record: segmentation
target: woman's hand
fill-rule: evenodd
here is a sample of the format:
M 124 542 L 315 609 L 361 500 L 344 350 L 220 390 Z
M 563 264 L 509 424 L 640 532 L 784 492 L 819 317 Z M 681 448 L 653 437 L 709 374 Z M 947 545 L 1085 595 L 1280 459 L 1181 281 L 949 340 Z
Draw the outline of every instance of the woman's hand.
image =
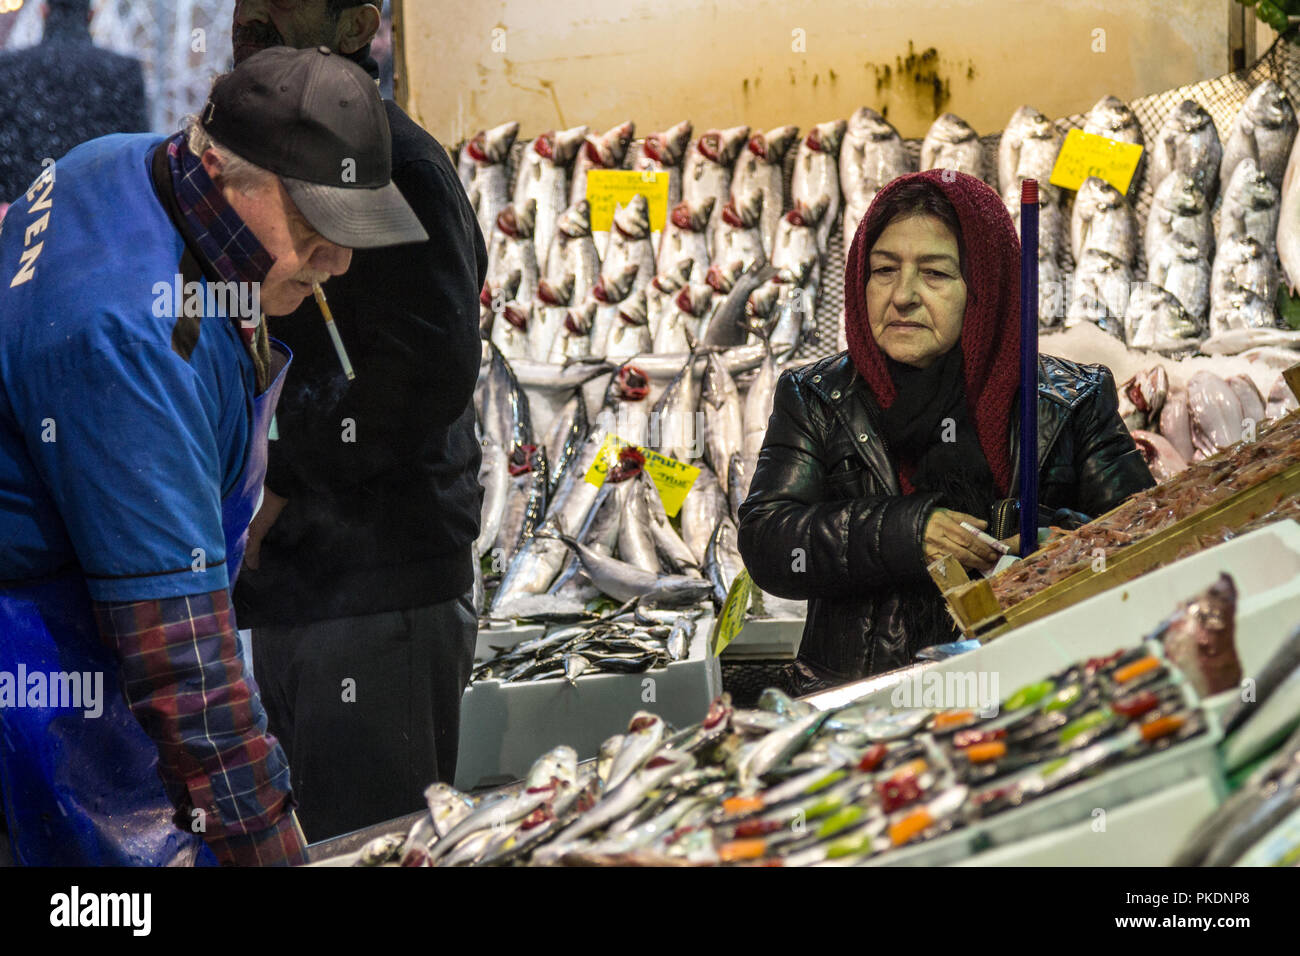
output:
M 996 549 L 980 540 L 977 535 L 961 527 L 963 521 L 981 530 L 987 529 L 987 522 L 967 514 L 937 507 L 926 524 L 924 535 L 924 552 L 928 563 L 945 554 L 951 554 L 962 566 L 983 572 L 991 570 L 1001 556 Z

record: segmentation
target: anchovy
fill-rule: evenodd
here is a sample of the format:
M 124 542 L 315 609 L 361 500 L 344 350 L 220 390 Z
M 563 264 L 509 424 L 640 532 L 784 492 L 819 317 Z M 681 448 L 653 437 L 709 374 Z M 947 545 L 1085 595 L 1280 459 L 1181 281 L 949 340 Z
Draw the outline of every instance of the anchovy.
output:
M 770 257 L 778 223 L 785 205 L 783 181 L 785 155 L 798 139 L 798 126 L 781 126 L 763 133 L 754 133 L 737 157 L 733 173 L 731 196 L 740 198 L 745 206 L 749 206 L 749 196 L 756 192 L 762 197 L 757 206 L 758 210 L 761 247 L 766 257 Z M 717 247 L 715 235 L 715 257 Z M 730 256 L 722 261 L 730 261 Z

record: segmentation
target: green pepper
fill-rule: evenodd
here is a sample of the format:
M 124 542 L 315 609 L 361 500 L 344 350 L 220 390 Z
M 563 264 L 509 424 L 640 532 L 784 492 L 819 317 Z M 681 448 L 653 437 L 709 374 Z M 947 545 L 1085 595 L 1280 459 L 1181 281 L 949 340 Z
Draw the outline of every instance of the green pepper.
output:
M 849 805 L 839 810 L 823 822 L 818 829 L 818 838 L 823 839 L 838 833 L 856 823 L 863 817 L 865 811 L 862 807 Z
M 1007 711 L 1014 711 L 1036 703 L 1054 690 L 1055 686 L 1052 681 L 1043 681 L 1020 688 L 1003 703 L 1003 709 Z
M 804 794 L 809 795 L 816 793 L 842 780 L 848 775 L 847 771 L 841 768 L 833 771 L 810 785 L 804 790 Z
M 859 838 L 847 838 L 830 845 L 827 854 L 827 859 L 835 859 L 855 855 L 871 853 L 872 841 L 870 835 L 865 835 Z
M 1082 688 L 1080 684 L 1074 684 L 1068 686 L 1055 695 L 1043 708 L 1046 713 L 1069 708 L 1081 697 Z
M 1049 777 L 1067 763 L 1069 757 L 1061 757 L 1053 760 L 1043 765 L 1040 772 L 1043 778 Z
M 844 801 L 842 797 L 834 796 L 818 801 L 810 806 L 805 813 L 805 819 L 813 819 L 837 811 L 844 805 Z
M 1068 725 L 1061 730 L 1059 738 L 1062 744 L 1068 744 L 1072 739 L 1080 734 L 1102 725 L 1109 719 L 1109 715 L 1105 709 L 1098 709 L 1089 712 Z

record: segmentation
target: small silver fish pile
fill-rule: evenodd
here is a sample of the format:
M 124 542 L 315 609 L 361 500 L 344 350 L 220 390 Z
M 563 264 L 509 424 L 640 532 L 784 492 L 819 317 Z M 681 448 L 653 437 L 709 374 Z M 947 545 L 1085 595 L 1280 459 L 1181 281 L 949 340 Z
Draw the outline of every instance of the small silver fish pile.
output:
M 686 613 L 665 619 L 663 615 L 647 617 L 639 611 L 595 623 L 558 627 L 542 636 L 513 646 L 496 648 L 498 654 L 474 667 L 472 681 L 499 680 L 503 682 L 537 681 L 562 678 L 572 684 L 584 673 L 634 674 L 664 668 L 671 662 L 686 659 L 696 628 L 696 618 Z

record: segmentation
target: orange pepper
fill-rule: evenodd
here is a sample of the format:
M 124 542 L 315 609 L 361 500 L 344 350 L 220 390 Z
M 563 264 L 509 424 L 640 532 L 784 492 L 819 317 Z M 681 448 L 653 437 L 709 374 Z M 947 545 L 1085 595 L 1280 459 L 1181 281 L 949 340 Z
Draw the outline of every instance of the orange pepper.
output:
M 1006 744 L 1000 741 L 994 741 L 972 745 L 963 751 L 971 763 L 980 763 L 998 759 L 1006 754 L 1007 750 Z
M 1185 724 L 1186 718 L 1180 715 L 1169 715 L 1151 720 L 1140 726 L 1141 737 L 1148 742 L 1175 732 Z
M 764 856 L 766 849 L 766 841 L 759 839 L 752 839 L 748 840 L 736 840 L 725 844 L 718 849 L 719 859 L 723 862 L 732 862 L 758 859 Z
M 908 815 L 890 826 L 889 833 L 893 845 L 898 846 L 907 842 L 919 833 L 931 826 L 934 822 L 928 810 L 921 808 Z
M 1149 672 L 1161 666 L 1160 660 L 1152 655 L 1138 660 L 1115 671 L 1114 680 L 1119 683 L 1123 683 Z
M 724 800 L 722 805 L 725 813 L 732 816 L 756 811 L 763 808 L 764 802 L 761 798 L 753 796 L 747 797 L 732 797 Z
M 941 712 L 932 719 L 932 729 L 938 731 L 949 727 L 962 725 L 969 722 L 975 716 L 973 711 L 967 710 Z
M 927 768 L 926 761 L 922 758 L 917 758 L 896 768 L 889 778 L 891 780 L 899 780 L 909 776 L 918 776 L 923 773 Z

